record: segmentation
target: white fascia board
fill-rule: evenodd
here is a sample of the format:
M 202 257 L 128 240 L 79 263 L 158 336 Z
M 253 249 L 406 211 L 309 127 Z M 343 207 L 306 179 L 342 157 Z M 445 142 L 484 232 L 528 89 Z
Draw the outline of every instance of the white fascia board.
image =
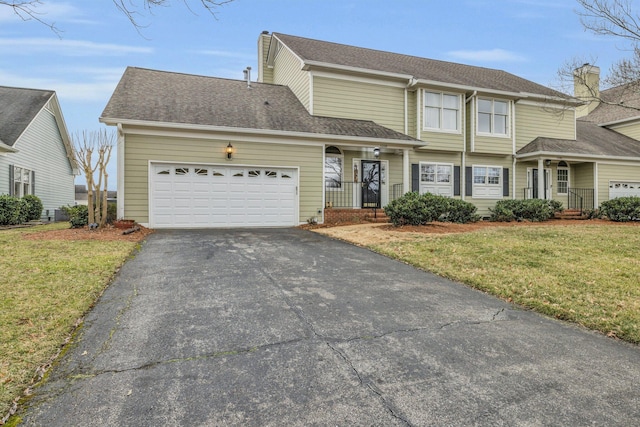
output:
M 348 66 L 322 62 L 306 60 L 304 63 L 303 70 L 309 71 L 311 67 L 343 71 L 348 72 L 365 74 L 388 78 L 392 78 L 411 81 L 414 77 L 412 75 L 388 72 L 357 67 Z
M 135 126 L 147 128 L 161 128 L 170 130 L 183 131 L 205 132 L 226 133 L 236 135 L 250 135 L 270 137 L 287 137 L 303 139 L 313 139 L 370 144 L 374 142 L 377 144 L 383 144 L 406 147 L 407 146 L 413 147 L 418 144 L 423 145 L 423 141 L 410 141 L 382 138 L 351 136 L 300 132 L 274 130 L 228 127 L 200 125 L 178 123 L 154 122 L 135 120 L 105 118 L 101 117 L 99 121 L 108 125 L 114 126 L 120 124 L 122 125 L 125 133 L 136 133 L 124 128 L 124 126 Z
M 0 153 L 14 153 L 20 151 L 6 144 L 1 140 L 0 141 Z
M 532 160 L 537 159 L 540 157 L 545 157 L 560 160 L 582 160 L 580 161 L 589 160 L 593 161 L 604 160 L 613 160 L 633 162 L 640 162 L 640 157 L 618 156 L 596 155 L 572 153 L 538 151 L 536 152 L 516 155 L 517 160 Z

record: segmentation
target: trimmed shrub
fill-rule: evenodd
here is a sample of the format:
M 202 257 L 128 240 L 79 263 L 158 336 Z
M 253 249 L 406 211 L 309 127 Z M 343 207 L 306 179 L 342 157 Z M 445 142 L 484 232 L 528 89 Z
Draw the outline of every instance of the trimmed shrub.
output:
M 24 215 L 21 211 L 25 203 L 18 198 L 13 196 L 7 195 L 0 195 L 0 225 L 13 225 L 20 224 Z
M 601 213 L 612 221 L 621 222 L 636 221 L 640 221 L 640 197 L 621 197 L 609 200 L 602 203 L 600 209 Z
M 562 203 L 554 200 L 531 199 L 521 200 L 510 200 L 502 200 L 497 202 L 495 207 L 488 210 L 491 212 L 490 220 L 497 222 L 524 221 L 540 222 L 550 220 L 556 212 L 562 211 Z
M 409 225 L 421 225 L 436 221 L 443 221 L 460 223 L 475 222 L 480 218 L 476 213 L 476 207 L 470 203 L 448 197 L 436 195 L 428 193 L 421 195 L 416 192 L 410 192 L 395 200 L 388 204 L 384 209 L 385 213 L 390 219 L 394 226 Z
M 41 201 L 37 196 L 33 195 L 27 195 L 22 198 L 26 205 L 26 221 L 39 220 L 41 217 L 43 209 L 43 205 Z
M 68 215 L 71 228 L 81 228 L 88 225 L 88 207 L 85 205 L 77 205 L 75 206 L 65 206 L 60 208 Z

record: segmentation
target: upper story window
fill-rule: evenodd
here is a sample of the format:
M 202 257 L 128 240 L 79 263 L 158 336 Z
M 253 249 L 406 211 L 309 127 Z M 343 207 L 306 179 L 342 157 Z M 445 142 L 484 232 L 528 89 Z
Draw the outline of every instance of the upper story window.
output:
M 439 92 L 424 91 L 424 128 L 427 129 L 451 132 L 456 132 L 460 130 L 460 95 L 450 94 Z
M 334 146 L 330 146 L 325 149 L 325 163 L 324 167 L 325 181 L 325 187 L 332 189 L 341 189 L 343 180 L 343 165 L 344 157 L 340 149 Z
M 492 99 L 479 98 L 477 103 L 478 107 L 477 121 L 478 125 L 478 133 L 507 136 L 509 133 L 509 102 Z

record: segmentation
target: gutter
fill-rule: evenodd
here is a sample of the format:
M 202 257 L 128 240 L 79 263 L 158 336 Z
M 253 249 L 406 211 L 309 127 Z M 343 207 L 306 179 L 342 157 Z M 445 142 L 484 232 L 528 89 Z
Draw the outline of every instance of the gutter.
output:
M 317 133 L 261 129 L 243 128 L 219 126 L 186 124 L 169 122 L 158 122 L 100 117 L 99 122 L 112 126 L 134 126 L 152 128 L 162 128 L 174 130 L 195 131 L 242 134 L 265 136 L 282 136 L 321 140 L 357 142 L 370 145 L 374 140 L 382 145 L 394 145 L 416 147 L 424 145 L 424 141 L 360 136 L 340 135 Z

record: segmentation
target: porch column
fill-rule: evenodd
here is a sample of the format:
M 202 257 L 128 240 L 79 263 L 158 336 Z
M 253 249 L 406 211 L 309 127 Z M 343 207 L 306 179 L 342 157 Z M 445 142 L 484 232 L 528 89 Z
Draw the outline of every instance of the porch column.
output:
M 544 199 L 545 197 L 545 182 L 544 176 L 545 178 L 544 163 L 544 159 L 540 158 L 538 160 L 538 168 L 537 187 L 538 199 Z
M 409 153 L 409 149 L 404 149 L 403 152 L 403 195 L 411 191 L 411 171 Z

